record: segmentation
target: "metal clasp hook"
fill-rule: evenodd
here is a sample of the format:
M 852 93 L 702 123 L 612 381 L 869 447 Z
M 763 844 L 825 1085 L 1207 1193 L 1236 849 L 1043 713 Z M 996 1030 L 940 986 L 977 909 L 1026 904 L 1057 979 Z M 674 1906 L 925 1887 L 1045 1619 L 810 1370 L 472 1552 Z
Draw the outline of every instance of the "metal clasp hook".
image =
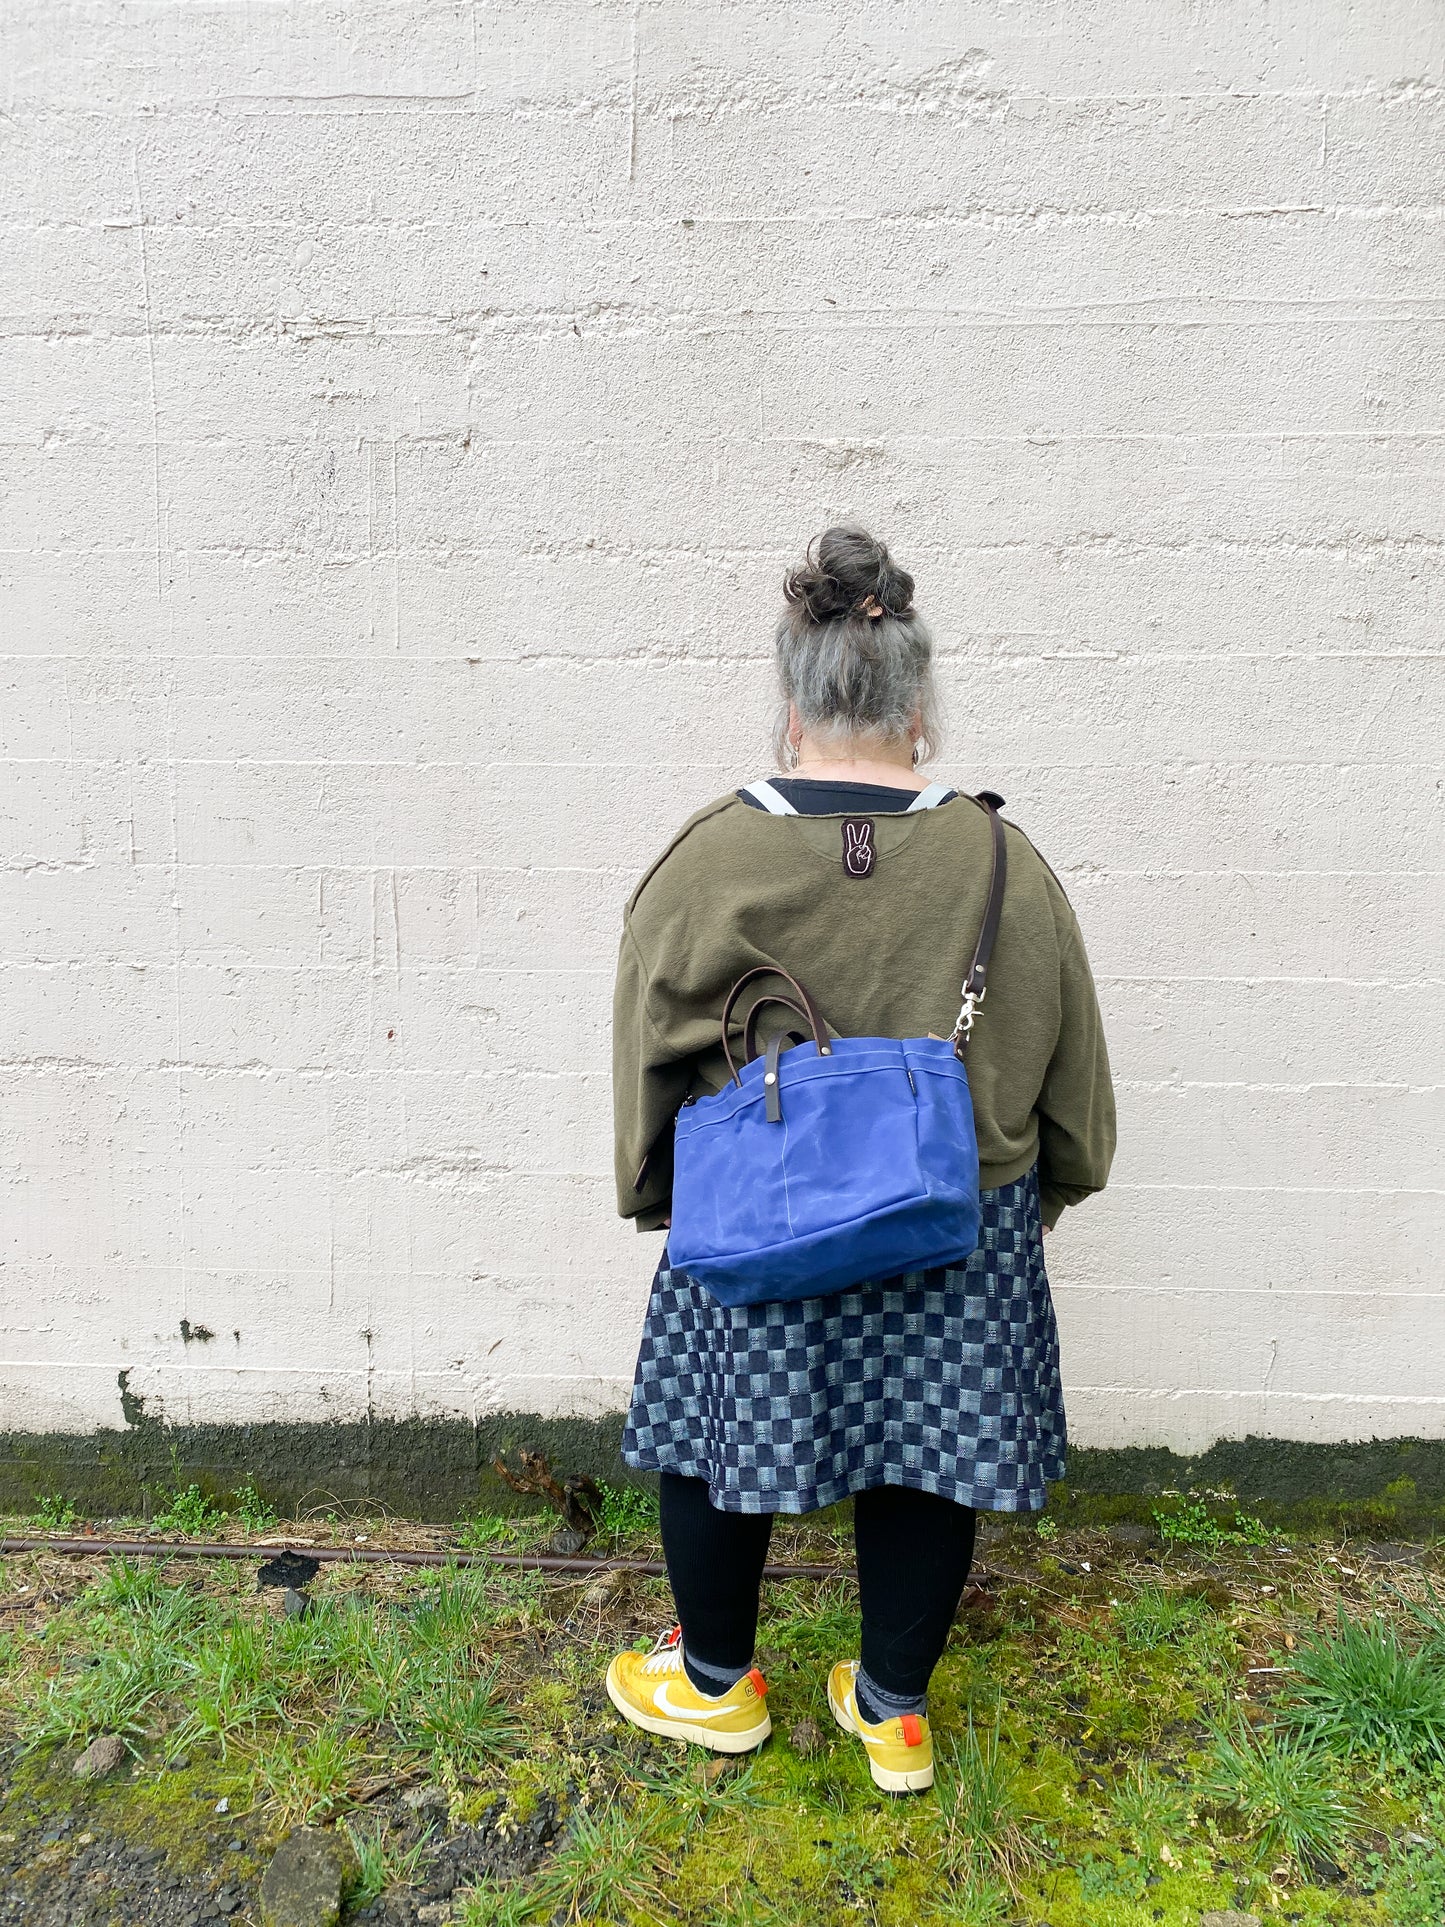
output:
M 973 1027 L 976 1011 L 985 999 L 986 987 L 976 993 L 965 987 L 960 1011 L 950 1039 L 955 1048 L 955 1054 L 961 1055 Z

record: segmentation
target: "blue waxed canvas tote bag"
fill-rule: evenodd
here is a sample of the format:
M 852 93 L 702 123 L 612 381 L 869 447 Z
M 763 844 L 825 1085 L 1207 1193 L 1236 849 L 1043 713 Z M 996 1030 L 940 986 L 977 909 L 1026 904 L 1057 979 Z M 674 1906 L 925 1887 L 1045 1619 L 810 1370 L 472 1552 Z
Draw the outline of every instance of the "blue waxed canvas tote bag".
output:
M 982 792 L 992 834 L 992 872 L 985 915 L 950 1038 L 836 1037 L 800 981 L 772 965 L 751 969 L 732 986 L 722 1014 L 723 1047 L 732 1080 L 718 1093 L 687 1100 L 676 1119 L 669 1263 L 698 1281 L 726 1306 L 793 1300 L 839 1291 L 869 1280 L 964 1262 L 976 1248 L 980 1223 L 978 1154 L 965 1054 L 997 930 L 1006 876 L 1006 852 L 998 798 Z M 791 990 L 760 995 L 743 1024 L 742 1062 L 735 1061 L 730 1032 L 741 992 L 760 977 L 782 980 Z M 802 1019 L 807 1030 L 786 1029 L 757 1051 L 759 1013 L 782 1005 Z

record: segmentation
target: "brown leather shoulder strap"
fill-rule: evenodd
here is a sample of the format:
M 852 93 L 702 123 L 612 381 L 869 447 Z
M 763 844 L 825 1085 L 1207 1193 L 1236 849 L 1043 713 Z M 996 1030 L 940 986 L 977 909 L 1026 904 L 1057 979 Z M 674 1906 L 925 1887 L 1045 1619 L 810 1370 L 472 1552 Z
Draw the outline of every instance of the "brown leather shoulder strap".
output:
M 956 1055 L 962 1058 L 974 1020 L 974 1011 L 985 995 L 988 967 L 1000 923 L 1007 876 L 1007 853 L 1004 827 L 999 812 L 1004 800 L 994 792 L 980 791 L 974 799 L 986 812 L 990 827 L 992 851 L 991 874 L 983 919 L 974 953 L 962 989 L 962 1006 L 952 1036 Z
M 981 998 L 985 988 L 988 967 L 1000 923 L 1007 876 L 1007 850 L 1003 823 L 999 813 L 1004 799 L 984 790 L 977 797 L 987 811 L 991 833 L 992 857 L 990 883 L 982 925 L 964 990 L 972 989 Z

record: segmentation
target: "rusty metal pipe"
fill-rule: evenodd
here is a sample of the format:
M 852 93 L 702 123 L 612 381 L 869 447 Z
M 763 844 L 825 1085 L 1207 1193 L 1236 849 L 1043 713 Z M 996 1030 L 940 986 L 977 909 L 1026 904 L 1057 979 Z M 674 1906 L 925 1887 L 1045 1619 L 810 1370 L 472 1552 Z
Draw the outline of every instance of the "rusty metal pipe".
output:
M 0 1555 L 48 1551 L 72 1556 L 106 1556 L 169 1557 L 247 1561 L 288 1550 L 323 1563 L 397 1564 L 421 1568 L 487 1564 L 541 1572 L 589 1574 L 615 1570 L 662 1578 L 667 1572 L 662 1561 L 621 1558 L 500 1553 L 479 1549 L 427 1551 L 365 1547 L 324 1547 L 284 1540 L 240 1544 L 142 1540 L 0 1537 Z M 815 1565 L 767 1564 L 762 1576 L 772 1579 L 849 1579 L 856 1576 L 852 1567 Z

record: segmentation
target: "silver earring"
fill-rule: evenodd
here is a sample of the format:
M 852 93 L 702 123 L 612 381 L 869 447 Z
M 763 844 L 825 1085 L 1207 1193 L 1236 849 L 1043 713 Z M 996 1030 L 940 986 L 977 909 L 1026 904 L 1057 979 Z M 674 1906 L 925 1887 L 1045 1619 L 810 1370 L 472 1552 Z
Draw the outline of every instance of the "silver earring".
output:
M 912 766 L 916 770 L 922 760 L 922 751 L 920 742 L 915 742 L 912 753 Z
M 785 759 L 785 766 L 790 769 L 795 769 L 800 761 L 800 753 L 797 743 L 789 739 L 786 746 Z

